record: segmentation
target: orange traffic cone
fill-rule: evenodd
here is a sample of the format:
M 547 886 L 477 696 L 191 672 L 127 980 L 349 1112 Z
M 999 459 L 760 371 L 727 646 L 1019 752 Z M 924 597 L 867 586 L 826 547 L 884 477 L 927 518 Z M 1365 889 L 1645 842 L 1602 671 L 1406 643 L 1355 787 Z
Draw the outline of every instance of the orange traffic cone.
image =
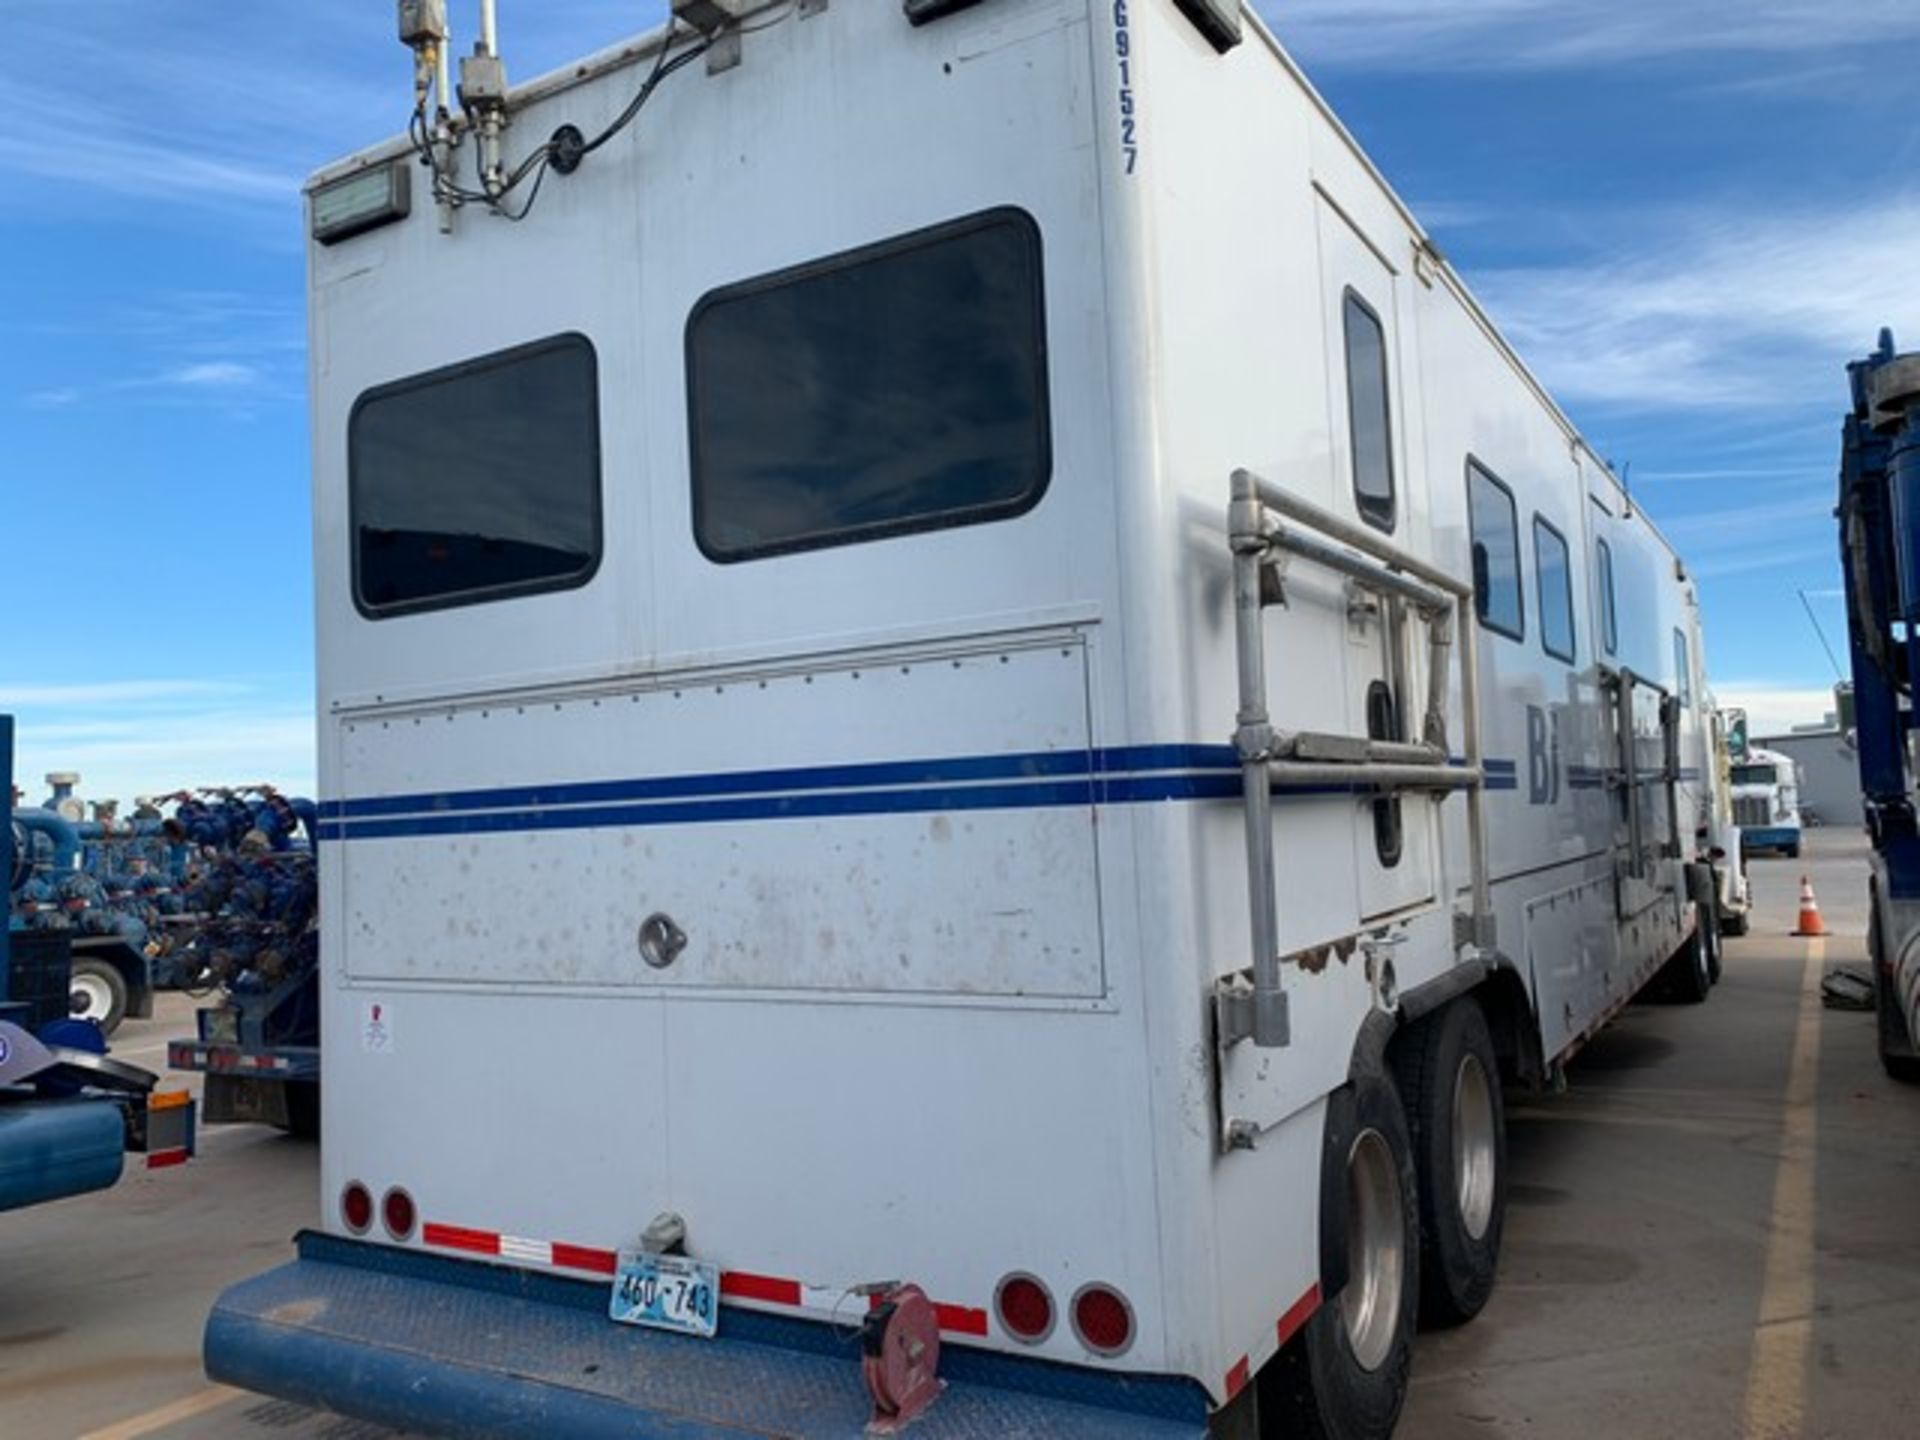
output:
M 1827 934 L 1809 878 L 1803 874 L 1800 882 L 1799 911 L 1797 924 L 1793 934 L 1797 936 L 1823 936 Z

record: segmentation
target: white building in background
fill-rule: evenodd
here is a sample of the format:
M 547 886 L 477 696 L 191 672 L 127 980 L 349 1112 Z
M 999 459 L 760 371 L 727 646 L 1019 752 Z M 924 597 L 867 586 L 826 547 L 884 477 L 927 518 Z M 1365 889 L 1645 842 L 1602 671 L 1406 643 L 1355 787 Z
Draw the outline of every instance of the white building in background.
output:
M 1797 728 L 1789 733 L 1755 738 L 1752 744 L 1790 756 L 1799 767 L 1800 805 L 1807 824 L 1854 826 L 1861 824 L 1860 784 L 1856 749 L 1848 733 L 1839 726 L 1837 716 L 1829 715 L 1821 725 Z

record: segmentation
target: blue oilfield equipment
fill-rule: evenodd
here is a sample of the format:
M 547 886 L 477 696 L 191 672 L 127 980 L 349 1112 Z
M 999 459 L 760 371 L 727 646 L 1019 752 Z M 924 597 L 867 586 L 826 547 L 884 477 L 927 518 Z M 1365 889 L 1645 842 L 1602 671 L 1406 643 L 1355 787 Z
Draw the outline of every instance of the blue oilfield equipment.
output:
M 191 893 L 195 906 L 206 916 L 183 951 L 182 960 L 221 992 L 218 1002 L 197 1012 L 197 1036 L 169 1044 L 170 1067 L 205 1072 L 204 1115 L 208 1123 L 255 1121 L 275 1125 L 299 1135 L 317 1135 L 319 1120 L 319 942 L 313 811 L 305 802 L 288 802 L 305 840 L 295 840 L 290 827 L 282 845 L 244 843 L 222 855 Z
M 192 1156 L 196 1105 L 182 1092 L 159 1092 L 152 1073 L 110 1059 L 99 1028 L 67 1015 L 71 935 L 51 929 L 15 933 L 11 925 L 0 929 L 0 1211 L 107 1188 L 119 1179 L 128 1150 L 144 1153 L 149 1166 L 174 1165 Z M 31 874 L 32 837 L 43 832 L 18 822 L 12 802 L 13 719 L 0 715 L 0 873 L 13 891 Z
M 1882 331 L 1876 352 L 1849 366 L 1852 407 L 1844 426 L 1838 514 L 1853 677 L 1853 721 L 1866 823 L 1871 844 L 1869 949 L 1875 987 L 1879 1048 L 1884 1067 L 1893 1078 L 1920 1083 L 1920 826 L 1916 820 L 1913 732 L 1920 720 L 1914 689 L 1920 674 L 1920 354 L 1898 354 L 1890 331 Z

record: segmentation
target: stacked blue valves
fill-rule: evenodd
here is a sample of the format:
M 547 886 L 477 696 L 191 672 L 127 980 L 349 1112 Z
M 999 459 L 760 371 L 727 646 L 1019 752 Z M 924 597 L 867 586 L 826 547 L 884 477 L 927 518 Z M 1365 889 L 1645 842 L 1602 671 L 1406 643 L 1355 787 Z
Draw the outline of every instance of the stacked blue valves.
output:
M 117 937 L 161 961 L 188 983 L 240 990 L 269 987 L 318 958 L 314 926 L 318 885 L 310 843 L 313 806 L 266 786 L 196 790 L 143 801 L 130 818 L 120 819 L 112 805 L 94 805 L 94 819 L 80 820 L 68 777 L 57 777 L 53 795 L 41 808 L 15 810 L 16 860 L 11 889 L 10 929 L 70 931 L 78 937 Z

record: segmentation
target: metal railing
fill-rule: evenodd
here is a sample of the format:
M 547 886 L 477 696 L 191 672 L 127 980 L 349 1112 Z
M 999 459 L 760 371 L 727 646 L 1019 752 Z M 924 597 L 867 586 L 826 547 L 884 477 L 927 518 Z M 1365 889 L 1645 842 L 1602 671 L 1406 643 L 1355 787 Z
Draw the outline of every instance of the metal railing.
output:
M 1250 986 L 1239 976 L 1222 981 L 1215 994 L 1223 1044 L 1249 1039 L 1262 1048 L 1289 1044 L 1289 1021 L 1281 955 L 1272 816 L 1273 790 L 1341 785 L 1387 797 L 1403 792 L 1465 793 L 1472 877 L 1469 912 L 1456 916 L 1456 945 L 1492 948 L 1494 937 L 1488 873 L 1476 623 L 1472 587 L 1367 531 L 1244 469 L 1233 472 L 1228 529 L 1233 558 L 1239 703 L 1234 741 L 1243 772 L 1253 960 Z M 1268 708 L 1264 613 L 1269 605 L 1286 603 L 1278 560 L 1286 554 L 1341 574 L 1383 600 L 1389 636 L 1401 636 L 1408 611 L 1428 626 L 1430 665 L 1421 739 L 1413 742 L 1274 730 Z M 1454 763 L 1445 733 L 1450 658 L 1457 648 L 1465 760 Z M 1402 694 L 1404 646 L 1389 646 L 1396 699 Z

